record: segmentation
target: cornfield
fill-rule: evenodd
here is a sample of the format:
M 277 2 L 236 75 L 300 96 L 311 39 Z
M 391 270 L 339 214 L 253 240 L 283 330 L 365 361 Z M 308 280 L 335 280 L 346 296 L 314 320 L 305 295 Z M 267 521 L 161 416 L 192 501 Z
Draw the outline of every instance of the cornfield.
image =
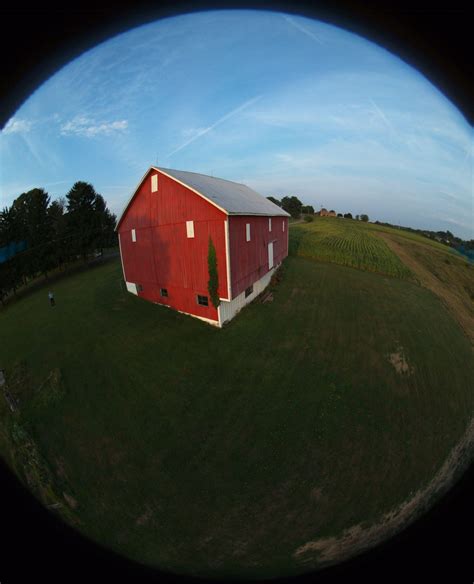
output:
M 325 219 L 321 218 L 309 224 L 291 226 L 290 235 L 290 254 L 357 268 L 363 270 L 377 272 L 399 278 L 406 279 L 411 278 L 411 272 L 401 261 L 375 233 L 364 228 L 363 224 L 345 219 Z

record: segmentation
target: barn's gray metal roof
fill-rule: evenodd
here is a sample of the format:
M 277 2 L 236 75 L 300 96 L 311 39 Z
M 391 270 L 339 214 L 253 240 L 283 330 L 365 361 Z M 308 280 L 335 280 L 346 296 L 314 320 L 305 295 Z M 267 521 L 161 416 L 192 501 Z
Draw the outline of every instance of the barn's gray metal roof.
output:
M 246 215 L 289 216 L 289 214 L 260 194 L 243 184 L 219 178 L 191 172 L 171 169 L 160 167 L 154 167 L 190 187 L 221 208 L 229 214 Z
M 243 184 L 192 172 L 184 171 L 152 166 L 147 171 L 134 192 L 126 204 L 116 223 L 115 231 L 117 230 L 144 179 L 152 169 L 160 171 L 189 187 L 222 210 L 230 215 L 290 216 L 289 214 L 263 196 Z

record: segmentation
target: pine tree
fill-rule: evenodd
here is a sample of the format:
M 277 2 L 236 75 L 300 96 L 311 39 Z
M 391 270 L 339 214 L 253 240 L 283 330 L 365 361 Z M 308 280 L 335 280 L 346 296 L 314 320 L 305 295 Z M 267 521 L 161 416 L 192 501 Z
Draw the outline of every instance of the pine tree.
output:
M 220 305 L 220 301 L 218 293 L 218 285 L 219 287 L 216 251 L 213 243 L 211 237 L 209 237 L 208 252 L 208 270 L 209 274 L 208 289 L 212 304 L 213 304 L 216 309 Z

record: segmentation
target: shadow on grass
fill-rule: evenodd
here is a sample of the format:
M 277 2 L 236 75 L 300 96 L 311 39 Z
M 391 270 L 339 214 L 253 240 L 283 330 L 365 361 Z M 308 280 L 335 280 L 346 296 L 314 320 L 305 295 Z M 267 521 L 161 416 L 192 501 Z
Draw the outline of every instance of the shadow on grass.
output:
M 116 259 L 121 255 L 117 248 L 103 254 L 102 256 L 90 258 L 85 261 L 79 261 L 73 264 L 69 264 L 63 269 L 58 269 L 53 273 L 49 274 L 47 278 L 41 276 L 33 281 L 29 282 L 23 287 L 17 290 L 16 294 L 11 294 L 5 298 L 0 306 L 0 311 L 6 309 L 9 305 L 28 297 L 32 294 L 41 289 L 47 287 L 51 288 L 55 283 L 71 275 L 80 273 L 90 269 L 96 268 Z

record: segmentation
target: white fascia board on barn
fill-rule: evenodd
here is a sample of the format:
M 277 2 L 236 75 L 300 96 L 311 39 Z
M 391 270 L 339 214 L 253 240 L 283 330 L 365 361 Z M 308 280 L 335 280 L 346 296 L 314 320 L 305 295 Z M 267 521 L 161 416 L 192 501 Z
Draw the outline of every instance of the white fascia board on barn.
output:
M 123 277 L 124 281 L 126 281 L 125 269 L 124 267 L 122 250 L 121 243 L 120 234 L 118 234 L 119 249 L 121 262 L 122 267 Z
M 232 300 L 231 283 L 231 266 L 230 255 L 229 232 L 229 221 L 227 220 L 223 223 L 225 223 L 225 238 L 226 260 L 226 266 L 227 288 L 228 296 L 227 300 Z

